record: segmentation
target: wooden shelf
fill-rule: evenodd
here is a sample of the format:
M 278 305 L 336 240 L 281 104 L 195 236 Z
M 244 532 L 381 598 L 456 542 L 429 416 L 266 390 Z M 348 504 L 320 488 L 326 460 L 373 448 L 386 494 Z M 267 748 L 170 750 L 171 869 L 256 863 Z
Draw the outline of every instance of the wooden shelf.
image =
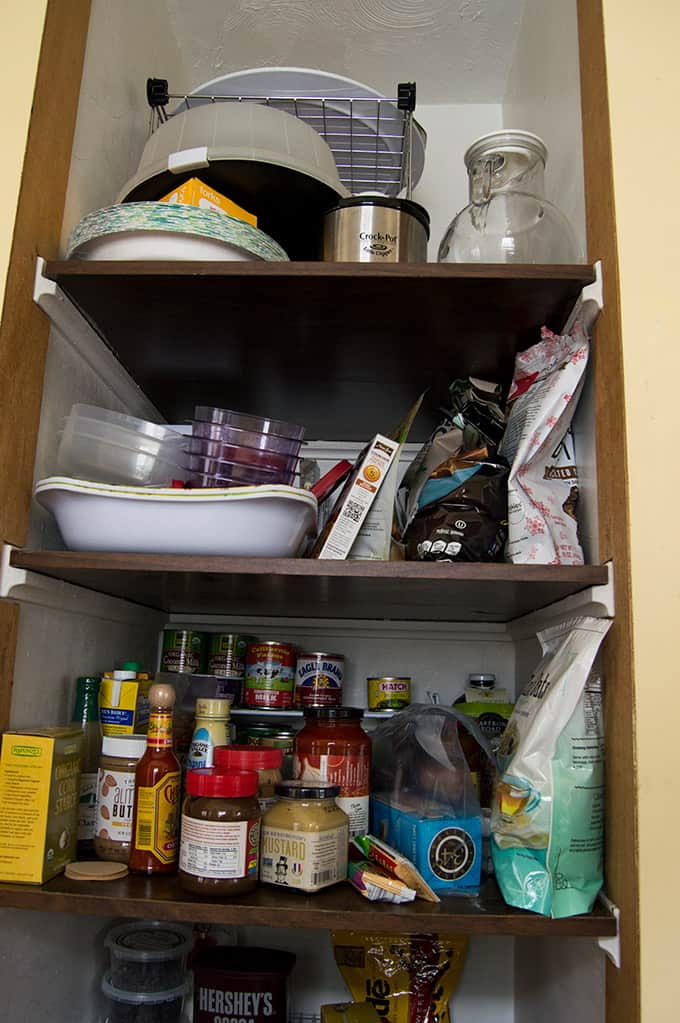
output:
M 71 881 L 62 875 L 42 886 L 0 884 L 0 906 L 26 909 L 178 921 L 305 928 L 341 928 L 398 933 L 426 932 L 534 936 L 572 936 L 595 937 L 616 935 L 616 922 L 599 903 L 592 914 L 558 920 L 553 920 L 506 906 L 494 882 L 487 882 L 479 898 L 449 897 L 436 905 L 421 901 L 397 906 L 381 903 L 369 902 L 347 885 L 337 886 L 309 897 L 262 886 L 250 896 L 216 901 L 195 897 L 183 891 L 175 876 L 151 879 L 131 876 L 117 881 L 92 883 Z
M 509 383 L 516 352 L 537 341 L 543 323 L 559 331 L 583 287 L 595 279 L 591 266 L 507 266 L 503 265 L 274 263 L 244 262 L 114 262 L 72 261 L 47 263 L 46 275 L 61 287 L 170 423 L 191 417 L 195 404 L 233 407 L 304 424 L 310 439 L 364 440 L 399 423 L 420 392 L 429 388 L 427 403 L 415 423 L 411 439 L 424 439 L 437 420 L 451 380 L 469 374 Z
M 518 566 L 502 564 L 458 564 L 207 557 L 203 556 L 34 551 L 14 551 L 9 558 L 12 565 L 168 612 L 288 616 L 471 622 L 506 622 L 608 580 L 605 566 Z

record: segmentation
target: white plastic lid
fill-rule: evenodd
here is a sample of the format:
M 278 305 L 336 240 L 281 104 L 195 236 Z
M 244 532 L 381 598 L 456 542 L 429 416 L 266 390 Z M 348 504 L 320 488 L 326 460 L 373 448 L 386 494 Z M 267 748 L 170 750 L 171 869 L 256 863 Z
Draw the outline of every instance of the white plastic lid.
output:
M 135 680 L 138 674 L 134 671 L 113 670 L 113 677 L 114 681 Z
M 147 738 L 145 735 L 133 734 L 124 735 L 104 736 L 102 740 L 102 755 L 117 758 L 129 760 L 140 759 L 144 753 L 146 748 Z
M 164 991 L 150 992 L 133 992 L 117 988 L 112 984 L 110 974 L 105 974 L 102 979 L 101 988 L 103 993 L 113 1001 L 129 1004 L 158 1004 L 183 999 L 189 988 L 188 980 L 181 985 Z

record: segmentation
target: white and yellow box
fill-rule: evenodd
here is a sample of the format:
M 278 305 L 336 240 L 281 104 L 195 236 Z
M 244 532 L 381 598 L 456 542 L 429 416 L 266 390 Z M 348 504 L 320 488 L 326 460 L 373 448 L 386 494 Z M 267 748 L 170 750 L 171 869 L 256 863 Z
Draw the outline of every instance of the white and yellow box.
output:
M 208 187 L 198 178 L 191 178 L 158 201 L 174 204 L 189 205 L 204 209 L 209 209 L 223 213 L 257 227 L 257 217 L 220 193 Z
M 63 871 L 67 863 L 75 859 L 78 827 L 79 788 L 83 731 L 73 727 L 16 730 L 4 733 L 0 758 L 0 881 L 41 884 Z

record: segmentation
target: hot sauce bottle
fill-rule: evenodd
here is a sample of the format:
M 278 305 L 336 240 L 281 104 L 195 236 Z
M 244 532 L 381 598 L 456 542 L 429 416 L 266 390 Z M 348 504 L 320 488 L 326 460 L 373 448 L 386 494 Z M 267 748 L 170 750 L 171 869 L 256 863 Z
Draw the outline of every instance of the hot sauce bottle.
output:
M 130 872 L 150 874 L 175 872 L 177 866 L 179 832 L 180 765 L 173 751 L 172 724 L 176 695 L 173 686 L 166 684 L 153 684 L 149 691 L 150 711 L 146 751 L 137 765 L 135 779 L 135 799 L 132 834 L 132 849 L 129 864 Z

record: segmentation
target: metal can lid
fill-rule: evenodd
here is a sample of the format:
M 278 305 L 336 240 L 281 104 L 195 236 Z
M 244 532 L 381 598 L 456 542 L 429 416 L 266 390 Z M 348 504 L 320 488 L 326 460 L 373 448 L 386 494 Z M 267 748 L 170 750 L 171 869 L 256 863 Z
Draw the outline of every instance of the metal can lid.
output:
M 214 764 L 216 768 L 231 768 L 255 771 L 281 768 L 283 759 L 283 751 L 279 748 L 248 745 L 233 745 L 229 746 L 217 746 L 214 750 Z
M 243 798 L 253 796 L 257 793 L 258 783 L 257 772 L 249 770 L 236 770 L 220 768 L 199 768 L 187 771 L 186 782 L 186 791 L 188 795 L 222 798 Z
M 373 677 L 368 677 L 366 682 L 394 682 L 411 683 L 411 677 L 407 676 L 375 676 Z
M 317 783 L 301 780 L 283 782 L 275 786 L 275 793 L 281 797 L 295 799 L 329 799 L 337 797 L 340 792 L 340 787 L 329 783 L 315 782 Z
M 496 675 L 492 673 L 468 674 L 468 680 L 471 686 L 479 688 L 494 688 L 496 680 Z
M 320 720 L 330 720 L 334 719 L 347 720 L 361 720 L 364 715 L 364 710 L 359 708 L 340 706 L 336 707 L 328 706 L 307 706 L 302 709 L 305 717 Z
M 298 655 L 298 660 L 313 658 L 316 659 L 334 659 L 344 661 L 344 654 L 315 651 L 309 652 L 300 652 Z

